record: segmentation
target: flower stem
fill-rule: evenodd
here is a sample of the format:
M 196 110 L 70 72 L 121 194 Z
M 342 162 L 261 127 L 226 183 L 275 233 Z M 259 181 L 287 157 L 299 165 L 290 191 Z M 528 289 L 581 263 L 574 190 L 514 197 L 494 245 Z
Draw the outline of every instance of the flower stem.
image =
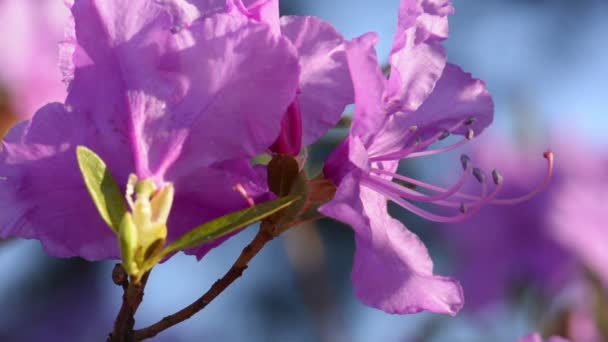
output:
M 121 307 L 116 319 L 113 331 L 108 337 L 107 342 L 129 342 L 134 341 L 134 327 L 135 321 L 134 317 L 137 310 L 143 299 L 144 291 L 150 272 L 145 273 L 139 282 L 129 281 L 128 276 L 121 264 L 117 264 L 113 271 L 112 277 L 114 282 L 123 288 L 123 295 Z
M 263 222 L 261 227 L 254 239 L 245 247 L 239 257 L 225 275 L 214 283 L 208 291 L 195 301 L 186 307 L 171 315 L 165 317 L 156 323 L 146 328 L 136 330 L 134 336 L 136 341 L 141 341 L 155 336 L 161 332 L 171 327 L 188 319 L 203 309 L 237 279 L 241 276 L 254 256 L 264 247 L 267 242 L 271 241 L 274 237 L 266 227 Z

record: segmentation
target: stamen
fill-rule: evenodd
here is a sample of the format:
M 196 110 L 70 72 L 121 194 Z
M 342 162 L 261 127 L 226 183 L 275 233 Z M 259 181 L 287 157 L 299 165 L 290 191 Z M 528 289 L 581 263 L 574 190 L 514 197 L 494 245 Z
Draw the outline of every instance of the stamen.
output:
M 476 121 L 476 118 L 473 116 L 471 116 L 464 121 L 464 125 L 467 125 L 468 126 L 472 124 Z
M 553 170 L 554 164 L 554 157 L 552 151 L 548 150 L 542 155 L 547 159 L 548 163 L 548 169 L 543 182 L 537 188 L 530 192 L 526 194 L 516 198 L 508 199 L 498 199 L 493 201 L 492 204 L 499 205 L 511 205 L 521 203 L 526 201 L 530 199 L 542 191 L 546 188 L 551 178 Z M 502 176 L 501 179 L 502 182 Z
M 362 178 L 362 183 L 367 184 L 370 188 L 377 189 L 378 186 L 386 191 L 389 191 L 409 200 L 424 202 L 435 202 L 450 197 L 463 187 L 471 170 L 470 166 L 469 164 L 456 184 L 444 192 L 433 195 L 426 195 L 409 188 L 400 186 L 391 181 L 378 177 L 369 176 Z M 390 172 L 386 172 L 387 174 L 391 174 Z
M 493 199 L 487 202 L 488 204 L 497 205 L 509 205 L 521 203 L 530 199 L 542 191 L 546 188 L 551 178 L 554 166 L 554 156 L 552 151 L 546 151 L 543 155 L 546 160 L 547 158 L 548 165 L 547 172 L 544 181 L 534 190 L 520 197 L 509 199 Z M 402 181 L 404 181 L 422 188 L 438 192 L 449 191 L 445 188 L 417 180 L 412 178 L 397 174 L 393 176 Z M 456 192 L 453 196 L 457 198 L 475 201 L 481 200 L 478 196 L 476 196 L 460 192 Z M 496 169 L 492 174 L 494 183 L 498 186 L 502 186 L 503 177 Z M 438 201 L 435 204 L 444 206 L 457 208 L 461 204 L 447 201 Z M 381 174 L 386 174 L 385 171 L 373 167 L 370 171 Z
M 426 156 L 447 152 L 461 147 L 468 143 L 469 139 L 464 139 L 454 144 L 441 148 L 411 153 L 404 157 L 403 159 L 407 159 Z
M 430 190 L 438 192 L 444 192 L 448 189 L 438 186 L 434 185 L 424 182 L 405 176 L 398 174 L 393 174 L 384 170 L 376 168 L 371 168 L 370 171 L 375 173 L 387 175 L 391 176 L 405 182 Z M 455 195 L 456 197 L 475 200 L 479 199 L 478 197 L 471 195 L 458 192 Z
M 432 221 L 444 223 L 452 223 L 464 221 L 477 213 L 483 205 L 493 200 L 500 191 L 502 186 L 497 186 L 493 192 L 488 196 L 486 198 L 487 192 L 487 182 L 482 182 L 482 193 L 481 198 L 478 202 L 474 204 L 475 210 L 473 210 L 463 214 L 459 214 L 455 216 L 444 216 L 432 213 L 431 213 L 416 206 L 411 203 L 406 201 L 399 197 L 396 197 L 394 193 L 383 191 L 383 189 L 374 189 L 387 198 L 388 198 L 405 209 L 419 216 Z
M 249 206 L 250 207 L 251 207 L 255 206 L 255 202 L 253 198 L 249 196 L 249 195 L 245 189 L 242 185 L 243 184 L 237 183 L 233 188 L 233 190 L 237 191 L 243 198 L 245 198 Z
M 446 150 L 438 149 L 437 152 L 424 154 L 418 154 L 423 152 L 413 153 L 416 151 L 422 150 L 436 142 L 445 139 L 453 132 L 464 125 L 467 120 L 458 122 L 458 123 L 448 129 L 445 129 L 424 141 L 419 137 L 416 138 L 413 145 L 406 147 L 401 150 L 384 155 L 376 156 L 372 156 L 368 159 L 373 162 L 378 161 L 383 161 L 396 160 L 413 157 L 425 155 L 430 155 L 436 153 L 445 152 Z M 449 150 L 462 146 L 457 144 L 465 144 L 461 142 L 456 144 L 454 144 L 459 146 L 454 146 L 448 149 Z M 412 126 L 408 132 L 412 132 L 411 128 L 416 127 L 416 131 L 418 126 Z

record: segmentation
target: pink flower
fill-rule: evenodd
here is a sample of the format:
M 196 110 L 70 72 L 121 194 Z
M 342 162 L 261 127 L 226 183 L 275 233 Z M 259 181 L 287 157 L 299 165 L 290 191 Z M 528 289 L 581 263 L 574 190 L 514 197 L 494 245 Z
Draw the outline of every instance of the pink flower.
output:
M 295 48 L 286 38 L 275 36 L 267 26 L 231 14 L 217 14 L 189 23 L 194 10 L 169 1 L 96 0 L 76 0 L 72 7 L 73 21 L 68 28 L 68 38 L 63 47 L 62 66 L 70 85 L 66 103 L 52 103 L 40 109 L 31 121 L 20 124 L 9 133 L 0 155 L 0 174 L 3 178 L 0 196 L 0 235 L 39 239 L 49 254 L 62 257 L 77 256 L 92 260 L 117 257 L 118 248 L 115 236 L 98 215 L 79 173 L 75 150 L 78 145 L 87 146 L 101 156 L 121 186 L 126 186 L 130 172 L 159 186 L 172 183 L 176 196 L 168 220 L 168 241 L 207 221 L 246 206 L 247 202 L 232 188 L 240 183 L 251 197 L 266 195 L 265 177 L 248 160 L 268 149 L 278 135 L 284 112 L 295 96 L 299 74 L 299 67 Z M 219 242 L 215 241 L 194 251 L 199 257 Z
M 391 73 L 388 79 L 383 75 L 374 50 L 377 37 L 372 34 L 365 35 L 347 44 L 347 53 L 355 90 L 355 112 L 351 130 L 347 138 L 326 161 L 323 173 L 339 186 L 335 198 L 319 209 L 326 215 L 351 225 L 355 231 L 356 251 L 352 275 L 357 296 L 366 304 L 391 313 L 415 313 L 423 310 L 454 315 L 463 305 L 462 288 L 453 278 L 433 275 L 433 263 L 423 243 L 398 221 L 390 217 L 387 211 L 387 199 L 427 219 L 443 222 L 456 222 L 468 218 L 483 205 L 494 198 L 501 186 L 500 175 L 494 174 L 495 190 L 488 195 L 488 182 L 482 171 L 474 168 L 468 157 L 462 157 L 463 175 L 454 187 L 446 190 L 397 174 L 396 170 L 400 160 L 441 153 L 461 146 L 478 134 L 493 120 L 493 102 L 482 81 L 474 79 L 455 65 L 446 64 L 446 53 L 440 42 L 447 38 L 447 16 L 454 11 L 448 1 L 403 0 L 401 4 L 397 30 L 390 58 Z M 464 196 L 464 200 L 450 201 L 451 197 L 463 196 L 457 192 L 472 175 L 482 184 L 481 197 Z M 457 214 L 446 217 L 428 212 L 412 204 L 411 201 L 429 202 L 452 207 Z M 432 144 L 451 134 L 463 135 L 462 140 L 454 145 L 433 150 L 425 150 Z M 429 195 L 392 182 L 393 178 L 433 190 L 433 194 Z

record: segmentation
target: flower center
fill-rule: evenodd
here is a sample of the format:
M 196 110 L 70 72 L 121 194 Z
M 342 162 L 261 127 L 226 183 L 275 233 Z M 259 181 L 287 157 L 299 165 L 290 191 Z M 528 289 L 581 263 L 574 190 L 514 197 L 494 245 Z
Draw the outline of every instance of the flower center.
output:
M 126 199 L 132 212 L 127 213 L 121 224 L 119 235 L 123 263 L 129 274 L 137 274 L 140 269 L 144 268 L 146 260 L 150 258 L 164 246 L 167 235 L 167 222 L 172 206 L 174 195 L 174 189 L 172 183 L 167 183 L 159 189 L 151 179 L 138 180 L 133 173 L 129 178 L 126 193 Z

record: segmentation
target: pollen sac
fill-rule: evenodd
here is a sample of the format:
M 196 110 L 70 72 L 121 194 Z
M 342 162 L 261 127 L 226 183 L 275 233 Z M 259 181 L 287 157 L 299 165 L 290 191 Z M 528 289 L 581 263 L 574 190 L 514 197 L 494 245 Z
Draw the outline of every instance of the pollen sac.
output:
M 475 178 L 476 178 L 479 183 L 484 183 L 485 181 L 485 174 L 482 170 L 478 168 L 474 168 L 473 170 L 473 174 Z
M 469 128 L 469 130 L 468 128 L 465 136 L 467 140 L 472 140 L 474 137 L 474 133 L 473 129 Z
M 447 130 L 443 130 L 441 134 L 440 135 L 437 140 L 443 140 L 450 136 L 451 133 Z
M 131 212 L 126 214 L 122 221 L 119 233 L 119 239 L 121 250 L 123 266 L 130 275 L 137 276 L 146 271 L 153 265 L 146 265 L 146 261 L 156 255 L 164 246 L 167 234 L 167 222 L 173 202 L 174 194 L 174 189 L 171 183 L 164 184 L 159 190 L 152 180 L 138 180 L 136 176 L 131 175 L 127 189 L 127 200 L 131 208 Z
M 465 154 L 462 154 L 460 158 L 461 163 L 463 170 L 466 170 L 470 168 L 472 164 L 470 157 Z
M 493 170 L 492 173 L 492 177 L 495 184 L 496 185 L 501 185 L 503 181 L 503 177 L 498 170 Z

